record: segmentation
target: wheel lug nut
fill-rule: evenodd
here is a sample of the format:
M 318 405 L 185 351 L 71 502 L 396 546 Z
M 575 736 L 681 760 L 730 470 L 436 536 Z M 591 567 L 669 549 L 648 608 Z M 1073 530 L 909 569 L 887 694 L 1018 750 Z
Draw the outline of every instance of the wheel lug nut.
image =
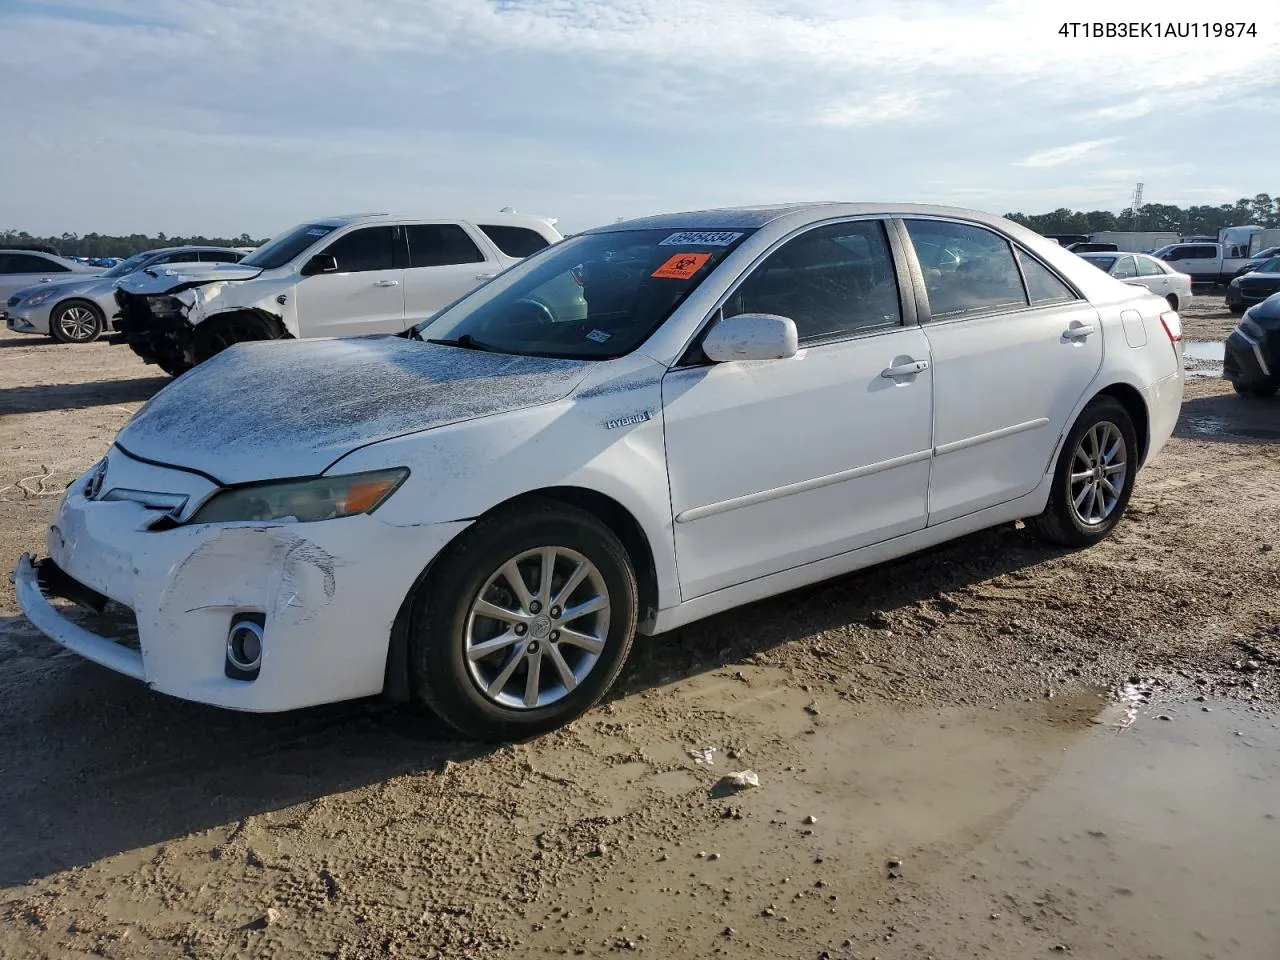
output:
M 550 611 L 550 615 L 554 618 L 558 618 L 561 614 L 561 609 L 557 606 L 553 606 Z
M 527 654 L 532 655 L 536 654 L 538 650 L 538 643 L 536 640 L 530 642 L 527 646 L 526 650 Z
M 527 627 L 523 624 L 519 624 L 515 626 L 514 632 L 519 636 L 523 636 L 526 631 Z
M 560 636 L 559 631 L 552 630 L 548 638 L 553 642 L 559 641 Z
M 530 602 L 530 611 L 535 614 L 539 613 L 542 609 L 540 602 L 536 601 Z

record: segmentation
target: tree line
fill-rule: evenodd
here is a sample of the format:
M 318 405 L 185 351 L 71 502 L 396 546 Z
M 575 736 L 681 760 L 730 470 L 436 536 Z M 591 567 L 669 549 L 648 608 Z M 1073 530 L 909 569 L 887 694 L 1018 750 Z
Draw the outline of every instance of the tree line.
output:
M 196 236 L 167 236 L 163 231 L 153 237 L 141 234 L 118 236 L 90 233 L 81 236 L 73 233 L 44 237 L 34 236 L 25 231 L 3 230 L 0 234 L 0 246 L 16 247 L 39 246 L 54 248 L 63 256 L 92 258 L 107 257 L 127 258 L 133 254 L 156 248 L 189 245 L 236 247 L 256 247 L 267 241 L 263 239 L 253 239 L 246 233 L 231 238 Z
M 1256 225 L 1266 227 L 1280 227 L 1280 198 L 1273 199 L 1269 194 L 1261 193 L 1251 199 L 1242 197 L 1233 204 L 1180 206 L 1165 204 L 1143 204 L 1136 212 L 1129 207 L 1117 214 L 1105 210 L 1079 211 L 1062 208 L 1043 214 L 1006 213 L 1005 217 L 1044 235 L 1067 234 L 1090 234 L 1103 231 L 1172 231 L 1184 235 L 1215 235 L 1220 228 L 1235 225 Z

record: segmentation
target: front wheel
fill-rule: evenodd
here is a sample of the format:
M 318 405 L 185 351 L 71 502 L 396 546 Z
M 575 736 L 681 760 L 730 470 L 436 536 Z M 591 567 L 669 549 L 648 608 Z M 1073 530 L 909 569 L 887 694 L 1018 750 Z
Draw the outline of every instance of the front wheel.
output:
M 50 335 L 59 342 L 70 344 L 85 344 L 97 340 L 104 328 L 104 318 L 101 310 L 91 303 L 79 301 L 73 301 L 56 307 L 50 314 Z
M 584 713 L 606 693 L 624 664 L 634 636 L 638 612 L 638 592 L 635 574 L 623 545 L 605 525 L 588 512 L 553 501 L 530 500 L 480 520 L 442 553 L 414 603 L 409 636 L 409 678 L 417 700 L 463 736 L 482 741 L 521 739 L 553 729 Z
M 1246 307 L 1242 305 L 1234 305 L 1228 304 L 1227 306 L 1231 315 L 1239 316 L 1245 313 Z
M 1280 386 L 1270 386 L 1250 385 L 1248 386 L 1233 382 L 1232 385 L 1236 393 L 1243 397 L 1261 399 L 1266 399 L 1275 396 L 1280 390 Z
M 1073 547 L 1089 546 L 1105 538 L 1119 522 L 1132 493 L 1138 458 L 1136 434 L 1132 419 L 1123 405 L 1110 396 L 1100 396 L 1090 402 L 1068 434 L 1055 470 L 1052 489 L 1044 512 L 1029 521 L 1028 527 L 1046 541 Z
M 280 335 L 273 323 L 255 313 L 244 312 L 228 314 L 206 320 L 197 327 L 193 343 L 193 351 L 196 364 L 202 363 L 236 343 L 275 339 Z

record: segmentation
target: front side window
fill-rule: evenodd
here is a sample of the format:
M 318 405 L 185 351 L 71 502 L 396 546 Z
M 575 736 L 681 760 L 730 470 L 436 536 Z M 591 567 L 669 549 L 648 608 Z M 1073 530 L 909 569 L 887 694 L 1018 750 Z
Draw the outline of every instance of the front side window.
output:
M 548 241 L 536 231 L 529 228 L 506 225 L 483 225 L 479 227 L 504 255 L 516 258 L 524 258 L 533 254 L 549 245 Z
M 394 230 L 390 225 L 357 229 L 340 237 L 320 253 L 335 257 L 338 273 L 366 272 L 393 269 L 395 265 L 394 246 Z
M 686 229 L 642 229 L 582 234 L 547 248 L 515 265 L 414 330 L 423 339 L 494 352 L 585 359 L 611 359 L 628 354 L 646 340 L 708 275 L 750 234 L 749 230 L 699 230 L 696 225 Z
M 1114 267 L 1111 271 L 1111 275 L 1117 279 L 1130 279 L 1137 276 L 1137 272 L 1133 257 L 1127 256 L 1118 259 Z
M 933 320 L 943 320 L 1028 306 L 1028 301 L 1009 241 L 991 231 L 972 225 L 954 222 L 907 219 L 905 223 L 922 270 Z
M 409 247 L 409 265 L 416 268 L 482 262 L 485 258 L 475 243 L 460 225 L 447 224 L 417 224 L 408 226 L 406 230 Z
M 790 240 L 772 253 L 739 285 L 722 307 L 725 317 L 746 313 L 764 313 L 788 317 L 795 322 L 799 340 L 802 345 L 841 338 L 867 329 L 901 325 L 902 319 L 896 274 L 883 223 L 879 221 L 856 221 L 820 226 Z
M 199 260 L 203 262 L 226 263 L 235 263 L 240 261 L 241 255 L 233 251 L 199 251 Z
M 266 270 L 276 269 L 294 260 L 297 256 L 318 243 L 337 228 L 333 225 L 319 224 L 303 224 L 275 238 L 248 256 L 242 261 L 245 265 Z
M 1077 296 L 1068 286 L 1040 262 L 1019 249 L 1018 256 L 1031 303 L 1036 305 L 1074 300 Z

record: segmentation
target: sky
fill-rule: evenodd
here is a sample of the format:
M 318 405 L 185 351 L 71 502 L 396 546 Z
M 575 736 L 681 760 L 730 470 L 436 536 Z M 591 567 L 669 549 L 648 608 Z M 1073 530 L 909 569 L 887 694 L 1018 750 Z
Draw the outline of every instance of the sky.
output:
M 1279 194 L 1280 17 L 1264 4 L 1073 0 L 1071 4 L 906 0 L 316 0 L 0 0 L 0 29 L 6 68 L 0 91 L 0 227 L 47 234 L 99 232 L 269 236 L 318 216 L 369 210 L 466 217 L 503 208 L 557 217 L 566 232 L 625 217 L 706 207 L 798 200 L 945 202 L 994 212 L 1124 208 L 1140 179 L 1147 203 L 1226 203 L 1261 192 Z M 1255 22 L 1258 35 L 1235 38 L 1070 38 L 1058 34 L 1064 21 Z

